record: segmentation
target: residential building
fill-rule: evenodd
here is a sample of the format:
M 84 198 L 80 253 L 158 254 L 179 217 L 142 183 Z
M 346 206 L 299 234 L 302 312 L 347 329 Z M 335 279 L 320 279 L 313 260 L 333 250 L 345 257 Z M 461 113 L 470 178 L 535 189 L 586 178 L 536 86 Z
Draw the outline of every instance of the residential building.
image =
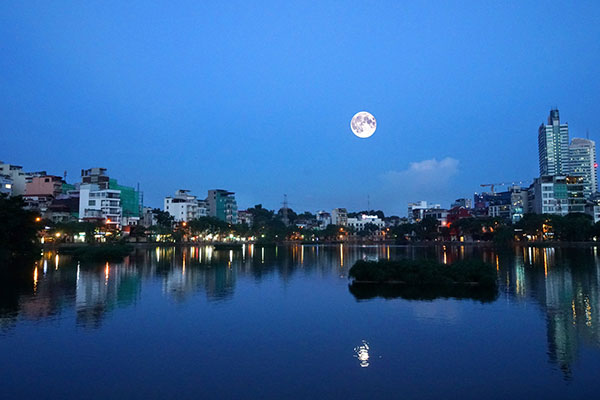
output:
M 515 186 L 510 190 L 511 196 L 510 219 L 513 224 L 521 220 L 528 209 L 528 192 L 527 188 L 523 188 L 519 186 Z
M 332 224 L 332 218 L 331 213 L 322 210 L 317 212 L 316 217 L 316 221 L 319 229 L 325 229 L 328 225 Z
M 9 175 L 0 175 L 0 193 L 2 194 L 9 195 L 9 197 L 12 193 L 13 180 L 12 179 Z
M 8 177 L 12 182 L 10 183 L 11 187 L 11 191 L 10 195 L 15 196 L 24 195 L 25 193 L 27 178 L 30 177 L 42 175 L 46 175 L 46 171 L 32 172 L 24 172 L 22 166 L 13 165 L 5 163 L 0 160 L 0 174 Z M 4 182 L 4 190 L 7 190 L 6 186 L 9 182 Z
M 422 218 L 435 218 L 438 222 L 441 227 L 443 227 L 447 226 L 448 220 L 447 221 L 448 215 L 448 210 L 440 208 L 441 207 L 435 207 L 437 208 L 432 208 L 424 210 L 423 209 Z
M 544 176 L 535 179 L 529 189 L 529 195 L 528 202 L 530 203 L 529 210 L 531 212 L 541 214 L 551 214 L 564 215 L 577 212 L 584 213 L 586 201 L 583 192 L 583 177 L 562 176 Z
M 156 213 L 155 213 L 153 208 L 149 207 L 143 207 L 141 221 L 140 219 L 140 224 L 145 227 L 147 228 L 158 224 L 158 221 Z
M 252 227 L 253 223 L 253 217 L 252 213 L 247 210 L 239 210 L 238 213 L 238 223 L 241 224 L 245 224 L 250 227 Z
M 585 209 L 585 213 L 593 217 L 594 223 L 599 222 L 600 220 L 600 193 L 595 193 L 589 197 L 586 202 Z
M 89 222 L 101 222 L 113 227 L 121 227 L 121 222 L 122 212 L 120 198 L 120 191 L 113 189 L 100 189 L 99 184 L 81 184 L 79 192 L 79 220 Z
M 331 224 L 336 225 L 343 226 L 347 226 L 348 224 L 348 216 L 347 209 L 345 208 L 336 208 L 332 210 L 331 217 Z
M 62 193 L 52 200 L 52 201 L 48 206 L 44 214 L 44 218 L 56 222 L 64 222 L 77 221 L 79 218 L 79 191 L 69 191 L 69 193 Z
M 187 222 L 198 218 L 198 201 L 196 196 L 189 194 L 189 190 L 178 190 L 174 197 L 169 196 L 164 199 L 164 211 L 168 212 L 173 217 L 175 222 Z
M 209 216 L 215 217 L 230 224 L 237 224 L 238 220 L 238 216 L 237 203 L 235 197 L 235 193 L 226 190 L 218 189 L 209 190 L 207 199 Z
M 468 198 L 458 198 L 460 199 L 456 199 L 451 205 L 451 208 L 458 207 L 463 207 L 469 209 L 473 207 L 472 199 Z
M 63 183 L 63 178 L 58 176 L 48 175 L 43 176 L 37 176 L 27 177 L 26 181 L 25 194 L 27 196 L 36 196 L 43 195 L 55 197 L 62 193 Z
M 558 175 L 563 176 L 568 173 L 569 143 L 568 123 L 561 124 L 558 109 L 551 109 L 547 124 L 541 124 L 538 130 L 538 140 L 539 162 L 540 176 L 547 176 Z
M 589 139 L 577 138 L 573 138 L 569 146 L 568 175 L 573 176 L 582 176 L 584 185 L 584 195 L 586 198 L 598 191 L 596 170 L 597 166 L 596 159 L 596 151 L 595 142 Z
M 198 200 L 198 213 L 197 211 L 198 218 L 203 217 L 207 217 L 209 214 L 209 205 L 207 200 L 206 199 L 204 200 Z
M 110 178 L 107 174 L 107 168 L 91 168 L 84 170 L 82 168 L 81 172 L 82 184 L 97 184 L 99 189 L 109 189 L 109 182 Z
M 491 194 L 487 194 L 487 216 L 499 218 L 515 223 L 520 220 L 527 211 L 528 207 L 528 190 L 519 186 L 513 186 L 508 191 Z
M 430 204 L 426 201 L 417 201 L 419 202 L 408 203 L 408 210 L 407 215 L 409 223 L 413 223 L 421 221 L 424 217 L 425 211 L 431 209 L 440 209 L 442 205 L 438 204 Z
M 466 208 L 461 206 L 456 206 L 449 209 L 446 218 L 447 226 L 450 226 L 457 221 L 461 219 L 474 217 L 473 216 L 470 208 Z
M 128 223 L 123 225 L 137 225 L 141 216 L 141 212 L 142 208 L 140 200 L 140 192 L 133 187 L 118 184 L 116 179 L 108 179 L 108 189 L 117 190 L 120 192 L 120 196 L 122 212 L 122 216 L 127 219 Z
M 100 190 L 111 190 L 119 192 L 120 206 L 121 210 L 120 214 L 123 219 L 120 222 L 121 226 L 131 225 L 135 225 L 139 224 L 142 208 L 140 200 L 140 192 L 133 187 L 118 184 L 117 179 L 111 179 L 107 173 L 107 168 L 96 167 L 88 169 L 81 169 L 81 186 L 90 185 L 94 185 Z M 66 189 L 63 186 L 63 191 Z

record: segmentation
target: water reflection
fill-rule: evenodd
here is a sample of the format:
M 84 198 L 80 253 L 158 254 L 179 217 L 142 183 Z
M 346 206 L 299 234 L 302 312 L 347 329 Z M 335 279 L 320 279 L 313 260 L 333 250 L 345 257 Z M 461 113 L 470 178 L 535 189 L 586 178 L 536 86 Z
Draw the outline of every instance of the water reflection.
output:
M 355 353 L 354 357 L 358 359 L 361 368 L 365 368 L 369 366 L 369 350 L 370 350 L 368 342 L 366 340 L 362 340 L 362 344 L 354 348 Z
M 510 303 L 534 303 L 544 315 L 547 331 L 548 357 L 569 379 L 572 374 L 572 366 L 579 356 L 582 346 L 600 348 L 598 321 L 600 317 L 600 261 L 597 248 L 517 248 L 503 251 L 469 246 L 430 247 L 317 245 L 266 247 L 251 245 L 239 250 L 218 251 L 206 246 L 186 247 L 157 247 L 139 248 L 121 263 L 79 264 L 67 257 L 49 253 L 33 265 L 4 268 L 0 280 L 0 330 L 11 331 L 23 321 L 51 320 L 73 310 L 75 325 L 88 329 L 98 329 L 111 314 L 124 307 L 134 307 L 141 299 L 143 286 L 157 283 L 163 296 L 171 301 L 184 302 L 195 296 L 202 296 L 209 302 L 226 302 L 232 299 L 240 280 L 259 283 L 263 280 L 279 279 L 285 283 L 297 276 L 313 279 L 338 279 L 346 284 L 348 268 L 358 259 L 392 259 L 402 257 L 418 258 L 427 257 L 448 263 L 467 258 L 480 258 L 496 266 L 500 284 L 498 294 L 478 293 L 476 288 L 452 288 L 446 293 L 391 287 L 383 290 L 375 288 L 350 286 L 349 292 L 358 300 L 365 301 L 376 298 L 428 301 L 441 297 L 474 299 L 483 303 L 496 301 L 497 296 Z M 364 357 L 368 366 L 368 346 L 356 350 Z

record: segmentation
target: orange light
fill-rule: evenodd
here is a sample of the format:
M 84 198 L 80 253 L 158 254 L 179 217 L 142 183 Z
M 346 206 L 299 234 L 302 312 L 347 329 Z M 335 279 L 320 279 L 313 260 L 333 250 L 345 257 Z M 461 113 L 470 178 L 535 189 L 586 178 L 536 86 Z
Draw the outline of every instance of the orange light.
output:
M 107 224 L 111 223 L 111 221 L 112 220 L 108 219 L 106 221 Z
M 184 222 L 181 224 L 185 227 L 187 224 L 188 223 Z
M 41 221 L 41 217 L 36 217 L 35 220 L 36 222 L 40 222 Z

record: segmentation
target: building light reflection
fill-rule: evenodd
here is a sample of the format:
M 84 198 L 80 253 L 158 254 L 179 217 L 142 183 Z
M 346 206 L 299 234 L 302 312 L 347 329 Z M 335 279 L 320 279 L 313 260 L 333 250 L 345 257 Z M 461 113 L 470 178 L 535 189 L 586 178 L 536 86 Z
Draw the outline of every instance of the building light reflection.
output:
M 59 256 L 57 253 L 55 256 L 55 270 L 58 270 L 59 266 Z
M 38 270 L 37 265 L 34 269 L 33 278 L 33 287 L 35 293 L 37 289 L 38 277 Z
M 109 283 L 108 282 L 110 270 L 109 264 L 110 263 L 106 262 L 105 269 L 105 284 Z

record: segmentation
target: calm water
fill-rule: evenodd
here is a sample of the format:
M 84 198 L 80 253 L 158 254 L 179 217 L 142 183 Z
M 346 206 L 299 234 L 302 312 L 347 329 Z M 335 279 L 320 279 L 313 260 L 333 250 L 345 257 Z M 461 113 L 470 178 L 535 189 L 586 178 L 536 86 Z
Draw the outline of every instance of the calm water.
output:
M 207 247 L 137 249 L 137 255 L 119 264 L 78 265 L 67 258 L 48 254 L 22 279 L 4 277 L 0 285 L 0 398 L 319 398 L 598 398 L 600 394 L 600 350 L 599 313 L 600 254 L 597 248 L 569 249 L 519 248 L 506 252 L 475 248 L 414 248 L 400 247 L 300 246 L 213 252 Z M 421 294 L 363 293 L 349 290 L 347 272 L 356 258 L 431 257 L 448 262 L 461 258 L 481 258 L 497 266 L 500 285 L 499 293 L 480 300 L 449 298 L 414 300 Z

